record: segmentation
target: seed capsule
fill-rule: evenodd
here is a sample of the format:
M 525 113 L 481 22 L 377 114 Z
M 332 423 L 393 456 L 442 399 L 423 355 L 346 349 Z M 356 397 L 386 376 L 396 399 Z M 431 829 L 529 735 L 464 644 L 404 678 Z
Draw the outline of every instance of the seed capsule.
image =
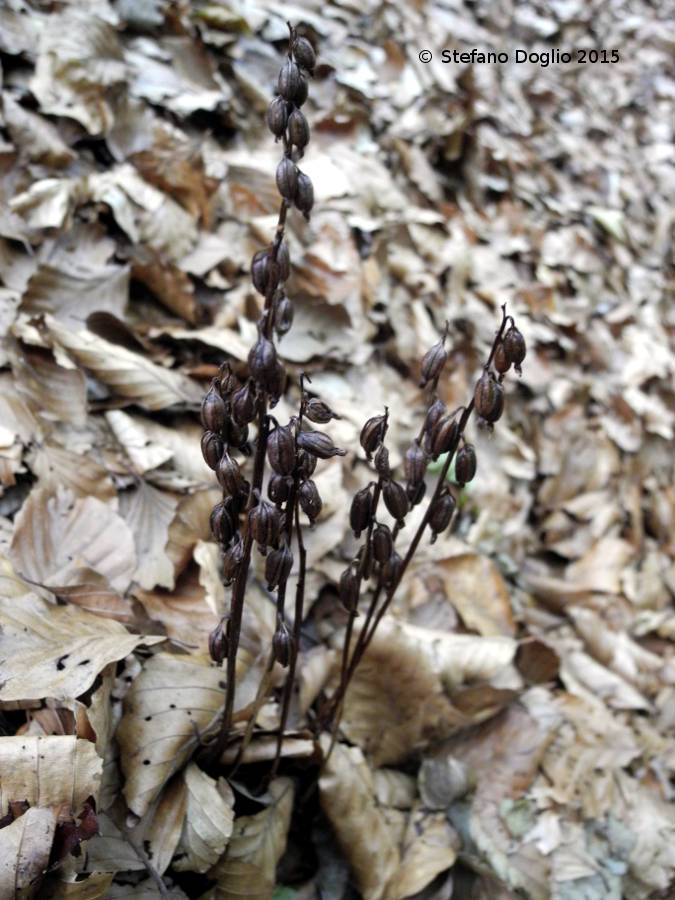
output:
M 280 665 L 285 668 L 289 665 L 292 653 L 293 643 L 293 638 L 284 622 L 279 622 L 273 638 L 273 646 L 275 658 Z
M 287 100 L 294 101 L 299 87 L 302 76 L 298 65 L 292 59 L 287 59 L 279 72 L 278 83 L 278 93 Z
M 435 430 L 436 426 L 439 421 L 445 414 L 447 410 L 445 404 L 440 399 L 436 398 L 427 413 L 424 424 L 424 431 L 428 434 L 433 434 Z
M 280 266 L 278 262 L 271 258 L 269 248 L 263 248 L 255 253 L 252 259 L 251 268 L 251 275 L 253 284 L 257 291 L 266 297 L 268 292 L 274 290 L 279 282 L 280 278 Z
M 374 562 L 373 551 L 371 542 L 365 542 L 358 551 L 357 558 L 359 569 L 363 580 L 369 580 L 373 572 Z
M 276 257 L 275 257 L 279 267 L 279 280 L 283 282 L 287 280 L 290 274 L 290 257 L 287 244 L 284 240 L 281 240 L 277 248 Z
M 291 570 L 293 562 L 293 556 L 291 551 L 287 544 L 283 542 L 283 545 L 277 549 L 271 551 L 267 556 L 265 564 L 265 578 L 267 582 L 267 589 L 272 590 L 287 580 Z
M 216 471 L 216 478 L 226 494 L 237 496 L 242 486 L 242 475 L 238 463 L 232 458 L 228 452 L 224 452 L 218 464 Z
M 312 525 L 320 513 L 322 508 L 322 502 L 315 482 L 311 479 L 307 479 L 300 484 L 298 490 L 298 498 L 300 506 L 303 511 L 308 517 Z
M 267 455 L 271 468 L 278 474 L 284 476 L 291 475 L 296 465 L 295 439 L 291 427 L 287 426 L 278 426 L 268 434 L 267 447 Z
M 277 508 L 262 498 L 250 511 L 248 520 L 251 537 L 259 544 L 262 553 L 266 546 L 276 544 L 279 534 L 280 516 Z
M 298 169 L 289 157 L 284 156 L 277 167 L 276 174 L 276 182 L 278 190 L 282 197 L 290 203 L 294 200 L 298 183 Z
M 404 469 L 408 481 L 415 484 L 423 481 L 426 472 L 427 464 L 427 457 L 416 439 L 406 452 L 404 460 Z
M 268 377 L 264 385 L 270 396 L 270 407 L 273 408 L 277 403 L 283 391 L 283 387 L 285 382 L 286 372 L 281 362 L 277 359 L 273 368 L 270 372 Z
M 306 119 L 301 110 L 295 108 L 288 119 L 288 132 L 290 143 L 295 145 L 301 152 L 309 141 L 310 135 L 309 127 Z
M 408 498 L 411 508 L 419 504 L 423 498 L 426 492 L 426 483 L 422 481 L 419 483 L 412 483 L 408 482 L 406 485 L 406 495 Z
M 458 451 L 455 461 L 455 473 L 457 482 L 462 485 L 472 480 L 476 471 L 476 457 L 473 445 L 469 444 L 464 444 Z
M 309 221 L 311 211 L 314 204 L 314 195 L 313 184 L 310 178 L 303 172 L 299 171 L 298 175 L 297 186 L 294 200 L 296 208 L 303 213 L 304 217 Z
M 382 441 L 384 436 L 386 425 L 386 417 L 382 415 L 372 417 L 365 422 L 360 434 L 360 443 L 366 454 L 368 459 L 372 459 L 372 455 Z
M 216 378 L 214 379 L 202 402 L 201 413 L 201 418 L 204 428 L 209 430 L 217 434 L 221 434 L 224 428 L 226 419 L 226 409 L 225 404 L 217 388 Z
M 307 80 L 301 72 L 297 88 L 293 99 L 296 106 L 301 107 L 306 102 L 308 95 L 308 85 Z
M 306 451 L 302 451 L 298 457 L 298 469 L 302 476 L 306 478 L 310 477 L 316 469 L 317 457 Z
M 253 380 L 249 378 L 247 381 L 234 391 L 232 399 L 232 413 L 236 423 L 242 426 L 254 420 L 256 411 L 255 396 L 255 388 Z
M 285 335 L 290 329 L 292 325 L 294 312 L 292 303 L 285 294 L 281 294 L 275 302 L 274 309 L 274 329 L 278 337 Z
M 506 357 L 514 366 L 519 375 L 522 374 L 521 365 L 526 355 L 526 345 L 525 340 L 521 332 L 512 324 L 504 336 L 503 341 L 504 349 Z
M 251 349 L 248 356 L 248 363 L 251 374 L 256 381 L 266 388 L 274 378 L 277 360 L 276 350 L 273 343 L 269 340 L 259 331 L 258 339 Z
M 441 454 L 449 451 L 455 444 L 457 440 L 459 432 L 458 422 L 451 417 L 446 415 L 441 418 L 437 423 L 431 438 L 431 445 L 432 455 L 435 459 Z
M 437 534 L 443 531 L 448 527 L 456 506 L 456 502 L 454 497 L 450 492 L 445 492 L 439 496 L 431 508 L 429 518 L 429 525 L 432 532 L 431 542 L 434 543 Z
M 327 434 L 320 432 L 311 430 L 309 431 L 300 431 L 296 438 L 298 447 L 311 453 L 319 459 L 327 459 L 337 455 L 342 456 L 346 455 L 346 451 L 340 449 L 335 446 L 331 438 Z
M 298 36 L 294 42 L 293 47 L 293 54 L 299 66 L 312 73 L 315 66 L 316 60 L 315 52 L 309 40 L 303 36 Z
M 421 375 L 420 388 L 425 387 L 428 382 L 437 380 L 440 375 L 447 358 L 447 352 L 444 346 L 445 340 L 445 334 L 441 339 L 426 352 L 422 360 L 421 367 Z
M 220 436 L 210 431 L 205 431 L 202 436 L 201 441 L 201 448 L 204 459 L 209 468 L 215 470 L 222 455 L 224 450 L 224 443 Z
M 368 486 L 358 491 L 353 498 L 350 509 L 350 526 L 354 533 L 356 538 L 359 538 L 362 531 L 366 529 L 370 523 L 373 513 L 373 496 L 370 484 Z
M 384 587 L 389 588 L 395 584 L 401 568 L 402 560 L 399 554 L 394 550 L 386 563 L 382 568 L 381 576 Z
M 374 530 L 372 538 L 373 554 L 376 561 L 381 564 L 385 564 L 390 557 L 393 551 L 393 540 L 391 532 L 387 525 L 379 523 Z
M 227 439 L 230 444 L 243 452 L 247 455 L 248 425 L 240 425 L 233 420 L 230 420 L 227 427 Z
M 267 494 L 269 498 L 275 505 L 279 505 L 287 501 L 290 495 L 291 479 L 275 474 L 269 478 Z
M 404 488 L 397 481 L 389 480 L 384 482 L 382 490 L 383 497 L 386 508 L 396 521 L 402 526 L 404 518 L 409 509 L 408 499 Z
M 233 521 L 225 502 L 224 501 L 217 504 L 213 509 L 210 515 L 210 526 L 212 535 L 215 541 L 227 546 L 234 535 L 235 530 Z
M 474 406 L 479 416 L 487 422 L 492 423 L 498 420 L 502 413 L 503 409 L 503 391 L 502 387 L 489 372 L 484 372 L 476 384 L 474 392 Z
M 220 665 L 227 656 L 228 644 L 224 630 L 222 621 L 210 632 L 208 641 L 209 653 L 213 661 Z
M 384 479 L 387 479 L 391 477 L 391 470 L 389 464 L 389 452 L 387 448 L 384 444 L 381 444 L 375 454 L 374 463 L 375 469 L 379 476 Z
M 230 586 L 235 579 L 244 556 L 244 546 L 243 541 L 240 537 L 224 555 L 223 560 L 222 578 L 224 586 Z
M 324 424 L 334 419 L 338 419 L 341 417 L 334 412 L 325 402 L 317 398 L 310 398 L 305 405 L 304 413 L 309 420 L 315 423 Z
M 278 138 L 282 136 L 286 129 L 288 121 L 288 107 L 286 99 L 278 94 L 269 105 L 266 116 L 267 124 L 271 132 Z
M 501 374 L 505 374 L 509 369 L 511 365 L 511 361 L 507 357 L 503 341 L 500 341 L 497 345 L 493 359 L 496 370 Z
M 352 562 L 343 572 L 340 578 L 339 587 L 340 600 L 347 611 L 351 612 L 355 612 L 358 606 L 360 581 L 357 568 Z

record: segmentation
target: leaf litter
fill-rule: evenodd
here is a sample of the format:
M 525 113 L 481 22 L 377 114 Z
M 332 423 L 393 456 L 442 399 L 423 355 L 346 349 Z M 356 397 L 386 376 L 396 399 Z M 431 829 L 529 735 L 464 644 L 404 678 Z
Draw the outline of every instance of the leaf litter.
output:
M 264 898 L 321 896 L 378 898 L 488 896 L 650 898 L 669 896 L 675 882 L 673 788 L 675 538 L 672 267 L 672 35 L 663 11 L 638 1 L 628 18 L 618 4 L 425 4 L 404 8 L 312 3 L 294 12 L 274 5 L 108 3 L 35 8 L 17 0 L 0 9 L 2 168 L 0 174 L 0 624 L 1 797 L 0 892 L 3 896 Z M 261 790 L 279 719 L 279 670 L 265 674 L 275 615 L 258 565 L 247 598 L 233 725 L 240 742 L 262 679 L 271 685 L 240 769 L 227 781 L 239 744 L 228 747 L 218 779 L 200 769 L 200 748 L 219 725 L 225 676 L 205 656 L 207 637 L 226 603 L 207 518 L 217 492 L 199 451 L 198 405 L 224 354 L 240 368 L 254 334 L 255 302 L 248 278 L 249 258 L 273 228 L 275 153 L 263 122 L 290 15 L 312 39 L 320 60 L 308 103 L 313 142 L 306 164 L 317 194 L 311 224 L 288 219 L 296 324 L 279 348 L 294 373 L 310 372 L 316 393 L 342 414 L 335 439 L 352 453 L 324 469 L 326 508 L 307 537 L 309 598 L 298 665 L 299 685 L 282 745 L 281 775 Z M 463 490 L 452 535 L 421 549 L 347 694 L 341 731 L 324 771 L 311 724 L 336 685 L 344 617 L 333 588 L 351 549 L 347 500 L 370 476 L 355 454 L 362 422 L 390 406 L 393 463 L 399 463 L 423 405 L 417 384 L 419 358 L 449 320 L 453 351 L 442 397 L 451 407 L 466 402 L 503 301 L 519 317 L 529 349 L 521 381 L 507 385 L 506 411 L 493 436 L 477 432 L 479 476 Z M 618 64 L 443 65 L 440 51 L 473 47 L 507 51 L 619 47 Z M 417 59 L 423 46 L 434 52 L 429 66 Z M 296 408 L 292 388 L 283 414 Z

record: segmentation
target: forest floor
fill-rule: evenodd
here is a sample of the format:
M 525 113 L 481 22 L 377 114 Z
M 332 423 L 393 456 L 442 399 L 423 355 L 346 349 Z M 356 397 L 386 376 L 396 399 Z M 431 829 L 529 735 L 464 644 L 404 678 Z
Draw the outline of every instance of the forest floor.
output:
M 615 0 L 527 2 L 310 3 L 95 1 L 54 4 L 9 0 L 0 6 L 0 649 L 0 896 L 403 900 L 407 898 L 666 898 L 675 890 L 675 476 L 675 312 L 672 259 L 675 171 L 672 139 L 675 29 L 666 4 Z M 244 373 L 259 305 L 250 277 L 250 256 L 273 236 L 279 202 L 274 175 L 280 152 L 264 123 L 288 37 L 287 18 L 312 40 L 319 59 L 305 108 L 312 134 L 302 166 L 314 183 L 315 206 L 309 223 L 292 211 L 287 224 L 294 325 L 278 346 L 291 377 L 274 415 L 283 422 L 298 409 L 298 373 L 341 417 L 326 428 L 348 455 L 322 462 L 315 477 L 325 505 L 315 526 L 305 528 L 309 568 L 298 680 L 278 775 L 268 784 L 284 671 L 277 665 L 243 765 L 233 774 L 234 742 L 216 780 L 199 767 L 199 743 L 216 729 L 223 702 L 223 671 L 208 658 L 208 636 L 228 607 L 208 518 L 220 491 L 200 452 L 200 401 L 223 360 Z M 447 323 L 450 358 L 438 392 L 449 409 L 468 403 L 506 303 L 528 343 L 522 376 L 506 375 L 505 412 L 492 432 L 469 425 L 478 474 L 461 490 L 451 532 L 423 542 L 350 688 L 337 744 L 320 772 L 327 739 L 312 732 L 320 703 L 334 690 L 346 617 L 335 588 L 356 547 L 348 519 L 351 496 L 374 476 L 358 443 L 363 421 L 390 408 L 389 461 L 398 466 L 425 413 L 419 362 Z M 257 552 L 245 608 L 235 721 L 238 740 L 264 670 L 276 620 Z M 400 537 L 404 547 L 419 518 L 413 511 Z

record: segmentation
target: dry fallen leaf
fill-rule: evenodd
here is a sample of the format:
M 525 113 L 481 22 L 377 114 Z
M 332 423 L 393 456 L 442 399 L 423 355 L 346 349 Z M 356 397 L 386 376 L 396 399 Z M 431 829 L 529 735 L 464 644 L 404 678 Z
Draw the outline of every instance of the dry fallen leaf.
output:
M 2 829 L 2 840 L 0 844 L 0 896 L 11 898 L 30 898 L 36 896 L 40 888 L 42 876 L 47 867 L 58 814 L 57 809 L 51 807 L 41 808 L 33 807 Z
M 203 873 L 213 866 L 222 855 L 232 834 L 234 815 L 233 811 L 234 797 L 231 789 L 224 780 L 219 783 L 205 774 L 193 763 L 189 763 L 183 774 L 187 795 L 187 804 L 180 846 L 183 854 L 173 863 L 176 869 Z

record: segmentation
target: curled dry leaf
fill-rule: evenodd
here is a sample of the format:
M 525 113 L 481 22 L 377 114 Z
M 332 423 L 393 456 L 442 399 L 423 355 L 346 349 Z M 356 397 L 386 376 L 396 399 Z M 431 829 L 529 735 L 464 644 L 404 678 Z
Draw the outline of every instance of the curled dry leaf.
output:
M 68 489 L 60 489 L 54 497 L 45 490 L 39 488 L 32 491 L 15 518 L 15 528 L 9 555 L 18 573 L 40 583 L 68 584 L 72 582 L 74 571 L 86 566 L 105 578 L 113 589 L 123 593 L 128 588 L 136 565 L 132 534 L 125 522 L 108 505 L 93 497 L 76 499 Z
M 49 696 L 63 701 L 80 696 L 89 689 L 100 672 L 110 663 L 125 657 L 141 644 L 153 644 L 165 639 L 159 636 L 132 635 L 118 622 L 88 613 L 73 606 L 58 606 L 47 603 L 34 594 L 25 594 L 19 604 L 10 599 L 0 597 L 0 656 L 2 660 L 3 678 L 0 694 L 1 701 L 41 699 Z
M 400 855 L 396 840 L 376 800 L 372 773 L 360 749 L 337 743 L 328 759 L 319 781 L 320 804 L 332 826 L 338 841 L 350 864 L 364 900 L 384 900 L 400 865 Z M 328 748 L 329 740 L 322 743 L 325 752 Z
M 135 538 L 137 564 L 133 577 L 143 589 L 149 590 L 158 585 L 164 587 L 172 587 L 174 583 L 174 573 L 171 561 L 165 550 L 168 539 L 169 526 L 173 520 L 179 498 L 165 491 L 161 491 L 142 480 L 130 496 L 123 495 L 122 513 Z
M 36 896 L 42 880 L 43 874 L 47 868 L 59 810 L 50 807 L 44 808 L 33 807 L 2 829 L 2 840 L 0 844 L 0 896 L 10 898 L 28 898 Z
M 73 735 L 39 736 L 22 735 L 3 738 L 0 742 L 0 769 L 3 773 L 0 785 L 0 808 L 6 811 L 10 802 L 17 800 L 25 801 L 31 806 L 47 807 L 65 805 L 75 812 L 80 810 L 88 796 L 97 796 L 103 762 L 96 752 L 95 745 L 87 740 L 80 740 Z
M 199 581 L 199 571 L 196 565 L 192 565 L 179 578 L 173 590 L 138 591 L 135 595 L 143 606 L 147 614 L 164 628 L 168 637 L 188 645 L 184 648 L 191 653 L 202 653 L 207 646 L 210 632 L 217 626 L 220 617 L 213 612 L 208 603 L 205 590 Z
M 515 633 L 515 624 L 507 589 L 502 577 L 494 565 L 487 557 L 472 553 L 459 555 L 442 561 L 438 565 L 445 584 L 447 598 L 454 606 L 468 629 L 472 629 L 484 636 L 506 635 L 512 637 Z
M 18 391 L 22 394 L 32 408 L 39 411 L 42 416 L 76 425 L 85 425 L 87 418 L 86 395 L 86 378 L 83 372 L 76 368 L 67 368 L 57 363 L 50 351 L 21 342 L 10 345 L 9 353 Z
M 205 872 L 214 865 L 222 855 L 232 834 L 234 797 L 231 789 L 223 779 L 216 781 L 201 771 L 195 763 L 191 762 L 182 775 L 186 791 L 186 811 L 180 844 L 181 855 L 174 861 L 174 868 L 180 871 L 188 871 Z
M 180 769 L 202 740 L 214 732 L 222 711 L 225 683 L 223 671 L 212 666 L 206 657 L 181 657 L 159 652 L 147 661 L 142 671 L 133 682 L 124 702 L 124 714 L 116 732 L 121 751 L 120 764 L 126 779 L 124 793 L 128 805 L 136 815 L 143 816 L 170 776 Z
M 261 873 L 259 868 L 252 864 L 240 860 L 228 858 L 208 874 L 213 877 L 218 876 L 217 885 L 200 895 L 199 900 L 245 900 L 272 900 L 275 888 L 274 882 L 266 880 Z
M 117 506 L 117 494 L 110 475 L 102 466 L 89 456 L 75 453 L 57 445 L 46 442 L 35 447 L 27 456 L 27 461 L 32 471 L 38 478 L 38 486 L 51 494 L 56 494 L 59 488 L 67 488 L 77 497 L 94 497 L 110 505 L 114 510 Z
M 134 352 L 105 340 L 86 330 L 72 332 L 50 316 L 45 316 L 46 324 L 54 340 L 84 367 L 92 372 L 101 381 L 121 396 L 151 410 L 159 410 L 182 403 L 197 405 L 201 401 L 202 391 L 198 384 L 177 371 L 165 368 Z
M 121 410 L 110 410 L 104 414 L 116 438 L 123 447 L 136 472 L 140 475 L 161 465 L 170 460 L 173 454 L 170 448 L 150 440 L 144 431 L 138 417 L 134 417 Z
M 450 868 L 455 862 L 460 843 L 457 833 L 448 822 L 446 812 L 431 812 L 418 806 L 411 812 L 403 844 L 401 865 L 393 882 L 393 888 L 387 896 L 393 900 L 398 900 L 418 894 L 440 873 Z

